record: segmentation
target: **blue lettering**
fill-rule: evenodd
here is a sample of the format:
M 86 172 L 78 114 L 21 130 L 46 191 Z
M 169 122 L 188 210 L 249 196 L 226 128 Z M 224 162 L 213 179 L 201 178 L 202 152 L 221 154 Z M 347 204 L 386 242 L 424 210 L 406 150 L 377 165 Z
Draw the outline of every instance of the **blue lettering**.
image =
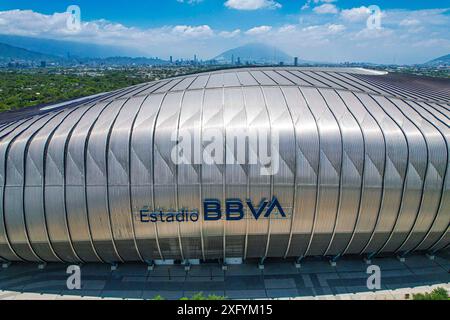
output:
M 258 220 L 262 213 L 266 207 L 268 203 L 267 200 L 263 199 L 262 200 L 259 207 L 257 211 L 255 209 L 251 201 L 252 200 L 247 200 L 247 204 L 255 219 Z
M 269 206 L 265 215 L 266 218 L 270 216 L 270 215 L 275 208 L 277 208 L 280 215 L 284 217 L 286 217 L 286 215 L 281 205 L 276 197 L 275 196 L 272 200 L 272 201 Z
M 207 221 L 216 221 L 220 220 L 222 216 L 221 209 L 221 205 L 220 201 L 212 199 L 208 199 L 204 201 L 204 220 Z
M 240 199 L 230 199 L 226 201 L 226 220 L 233 221 L 237 221 L 242 220 L 244 216 L 243 205 Z

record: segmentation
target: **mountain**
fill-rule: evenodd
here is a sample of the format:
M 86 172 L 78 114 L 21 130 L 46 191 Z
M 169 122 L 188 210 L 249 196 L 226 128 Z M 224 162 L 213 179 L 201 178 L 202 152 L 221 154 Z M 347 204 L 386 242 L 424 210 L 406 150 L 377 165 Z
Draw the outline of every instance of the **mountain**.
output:
M 154 65 L 163 65 L 169 62 L 157 58 L 135 57 L 126 57 L 122 56 L 102 58 L 90 57 L 82 58 L 75 56 L 66 57 L 62 56 L 61 57 L 57 56 L 34 51 L 6 44 L 0 42 L 0 62 L 5 63 L 13 61 L 24 61 L 30 63 L 38 64 L 42 61 L 49 63 L 55 62 L 61 65 L 77 65 L 79 64 L 95 66 L 103 65 L 104 66 L 131 66 Z
M 443 56 L 430 61 L 425 64 L 429 65 L 450 65 L 450 54 Z
M 49 61 L 53 62 L 61 60 L 61 58 L 54 56 L 36 52 L 21 48 L 2 43 L 0 43 L 0 60 L 6 61 L 17 60 L 23 60 L 35 62 L 45 61 Z
M 67 58 L 68 56 L 86 58 L 105 58 L 113 56 L 125 56 L 136 57 L 144 54 L 131 49 L 112 46 L 101 45 L 77 42 L 37 38 L 5 35 L 0 35 L 0 42 L 6 44 L 49 55 Z
M 232 61 L 237 62 L 239 57 L 241 63 L 247 63 L 245 62 L 260 64 L 277 64 L 281 62 L 286 63 L 293 63 L 294 58 L 282 51 L 275 47 L 263 44 L 257 43 L 251 43 L 253 44 L 248 44 L 226 51 L 214 58 L 216 60 L 220 62 L 231 63 Z

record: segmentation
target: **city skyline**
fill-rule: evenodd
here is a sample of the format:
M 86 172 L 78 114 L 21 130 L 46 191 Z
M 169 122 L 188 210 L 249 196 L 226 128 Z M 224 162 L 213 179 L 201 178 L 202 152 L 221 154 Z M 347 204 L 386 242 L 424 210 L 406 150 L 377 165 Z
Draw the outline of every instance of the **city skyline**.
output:
M 83 0 L 75 2 L 67 1 L 15 1 L 5 0 L 0 5 L 0 34 L 80 42 L 128 48 L 138 56 L 157 56 L 168 60 L 171 55 L 174 59 L 192 57 L 196 54 L 199 59 L 210 59 L 229 49 L 248 43 L 260 42 L 275 46 L 289 54 L 304 60 L 327 62 L 362 62 L 407 64 L 422 63 L 450 52 L 450 36 L 447 31 L 450 24 L 450 9 L 446 7 L 443 1 L 429 1 L 425 4 L 414 1 L 396 1 L 394 5 L 388 1 L 305 0 L 297 1 L 253 0 L 180 0 L 133 2 L 116 1 L 112 4 L 105 1 L 88 2 Z M 81 29 L 77 31 L 67 30 L 67 7 L 74 4 L 81 8 Z M 369 29 L 367 22 L 371 14 L 370 4 L 380 7 L 380 26 Z

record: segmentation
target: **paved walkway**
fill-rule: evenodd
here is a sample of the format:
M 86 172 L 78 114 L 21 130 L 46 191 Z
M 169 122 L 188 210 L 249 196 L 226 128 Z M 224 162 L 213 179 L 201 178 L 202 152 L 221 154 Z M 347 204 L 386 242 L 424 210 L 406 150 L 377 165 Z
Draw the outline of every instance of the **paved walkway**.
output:
M 381 289 L 373 292 L 368 291 L 366 284 L 368 275 L 366 271 L 368 266 L 359 258 L 342 258 L 334 268 L 327 260 L 310 258 L 304 261 L 300 269 L 295 268 L 293 262 L 283 261 L 267 261 L 264 270 L 259 270 L 256 263 L 248 262 L 242 265 L 230 265 L 227 271 L 223 271 L 218 264 L 205 264 L 191 267 L 191 271 L 185 271 L 183 266 L 156 266 L 153 271 L 148 271 L 145 264 L 121 264 L 114 272 L 106 265 L 87 264 L 81 267 L 81 290 L 67 290 L 66 280 L 68 276 L 64 265 L 51 264 L 41 271 L 35 264 L 12 264 L 8 269 L 0 269 L 0 299 L 151 299 L 158 295 L 168 299 L 176 299 L 202 292 L 206 295 L 213 294 L 235 299 L 404 299 L 406 294 L 421 292 L 429 292 L 435 287 L 441 286 L 450 290 L 450 251 L 438 254 L 433 261 L 422 255 L 409 256 L 404 263 L 393 257 L 373 259 L 372 264 L 380 266 L 381 272 Z

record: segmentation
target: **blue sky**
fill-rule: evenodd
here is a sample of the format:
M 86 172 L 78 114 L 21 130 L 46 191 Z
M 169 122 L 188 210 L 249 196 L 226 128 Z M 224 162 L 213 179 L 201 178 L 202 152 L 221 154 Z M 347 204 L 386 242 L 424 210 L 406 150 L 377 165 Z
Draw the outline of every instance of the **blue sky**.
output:
M 318 61 L 362 61 L 392 63 L 418 63 L 450 52 L 450 5 L 449 1 L 387 0 L 357 1 L 353 0 L 139 0 L 117 0 L 111 1 L 99 0 L 59 1 L 47 0 L 1 0 L 0 5 L 0 34 L 18 35 L 120 46 L 135 49 L 136 55 L 190 57 L 195 53 L 204 58 L 211 58 L 227 49 L 250 42 L 264 42 L 276 46 L 290 54 L 304 59 Z M 74 3 L 81 8 L 82 18 L 81 30 L 72 33 L 66 30 L 66 8 Z M 380 9 L 381 26 L 370 30 L 366 25 L 370 15 L 369 5 L 377 5 Z

